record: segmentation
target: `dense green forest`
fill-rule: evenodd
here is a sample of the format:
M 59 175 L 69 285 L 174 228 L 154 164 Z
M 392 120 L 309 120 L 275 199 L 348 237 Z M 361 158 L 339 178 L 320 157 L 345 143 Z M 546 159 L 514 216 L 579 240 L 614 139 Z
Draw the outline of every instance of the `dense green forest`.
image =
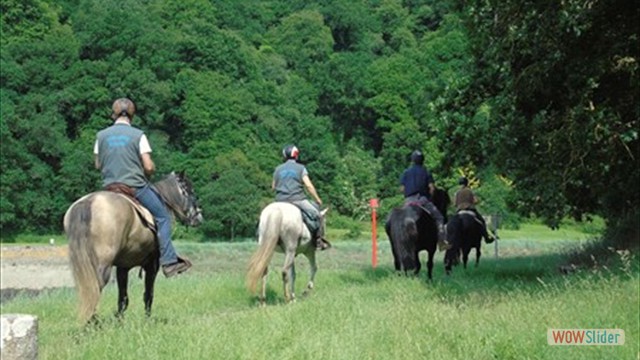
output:
M 340 218 L 365 219 L 369 197 L 382 198 L 383 210 L 399 204 L 398 179 L 413 149 L 422 149 L 439 185 L 452 190 L 460 173 L 470 176 L 483 201 L 481 210 L 511 216 L 538 216 L 555 228 L 565 219 L 601 216 L 618 236 L 638 242 L 640 164 L 638 136 L 639 103 L 638 36 L 639 3 L 634 0 L 587 1 L 331 0 L 309 1 L 296 0 L 2 0 L 1 6 L 1 183 L 0 224 L 3 237 L 14 233 L 60 231 L 63 213 L 75 199 L 100 187 L 99 174 L 93 167 L 92 147 L 97 131 L 111 124 L 110 107 L 115 98 L 130 97 L 139 107 L 133 124 L 148 133 L 159 174 L 184 169 L 193 181 L 207 220 L 199 230 L 204 239 L 252 236 L 260 209 L 272 199 L 271 176 L 285 144 L 296 143 L 322 198 Z

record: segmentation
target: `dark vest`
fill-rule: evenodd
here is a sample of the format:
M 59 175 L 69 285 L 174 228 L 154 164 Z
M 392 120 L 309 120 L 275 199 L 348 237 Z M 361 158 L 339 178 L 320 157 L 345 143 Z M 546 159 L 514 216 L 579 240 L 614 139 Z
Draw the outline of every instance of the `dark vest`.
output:
M 103 180 L 103 187 L 113 183 L 122 183 L 134 188 L 144 187 L 148 182 L 144 174 L 140 153 L 139 143 L 143 133 L 141 130 L 125 124 L 115 124 L 97 133 L 98 143 L 98 154 Z
M 280 165 L 275 169 L 273 178 L 275 182 L 276 201 L 297 201 L 306 199 L 306 196 L 304 192 L 302 179 L 305 169 L 304 165 L 299 164 L 293 160 L 289 160 Z

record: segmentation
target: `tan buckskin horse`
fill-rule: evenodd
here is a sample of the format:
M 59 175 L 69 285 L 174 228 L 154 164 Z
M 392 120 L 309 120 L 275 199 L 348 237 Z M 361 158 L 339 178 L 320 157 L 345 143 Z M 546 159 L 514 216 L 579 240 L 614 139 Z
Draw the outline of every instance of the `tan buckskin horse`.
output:
M 292 204 L 284 202 L 274 202 L 265 207 L 261 213 L 258 231 L 258 239 L 259 247 L 253 255 L 250 261 L 247 276 L 247 287 L 252 294 L 256 293 L 258 279 L 262 278 L 262 287 L 259 299 L 261 305 L 266 305 L 266 284 L 269 265 L 275 250 L 285 254 L 285 260 L 282 269 L 282 274 L 285 302 L 295 301 L 295 257 L 299 254 L 304 254 L 310 262 L 310 277 L 306 287 L 305 294 L 314 288 L 314 279 L 317 271 L 316 256 L 316 245 L 312 242 L 310 232 L 303 221 L 300 209 Z M 322 228 L 325 224 L 324 217 L 329 209 L 325 209 L 320 212 Z
M 99 191 L 84 196 L 72 204 L 67 211 L 64 218 L 64 227 L 69 243 L 69 253 L 72 271 L 79 296 L 79 315 L 81 322 L 86 322 L 95 319 L 101 291 L 108 282 L 113 265 L 115 266 L 118 286 L 118 309 L 116 315 L 121 316 L 128 305 L 127 287 L 129 270 L 139 265 L 145 272 L 145 286 L 144 301 L 146 314 L 150 316 L 153 299 L 155 281 L 159 268 L 159 249 L 153 224 L 149 228 L 149 222 L 153 223 L 153 218 L 147 209 L 135 203 L 125 195 L 109 191 Z M 185 225 L 196 226 L 202 222 L 201 210 L 194 195 L 190 181 L 184 176 L 184 172 L 177 174 L 173 172 L 153 185 L 172 214 L 180 219 Z

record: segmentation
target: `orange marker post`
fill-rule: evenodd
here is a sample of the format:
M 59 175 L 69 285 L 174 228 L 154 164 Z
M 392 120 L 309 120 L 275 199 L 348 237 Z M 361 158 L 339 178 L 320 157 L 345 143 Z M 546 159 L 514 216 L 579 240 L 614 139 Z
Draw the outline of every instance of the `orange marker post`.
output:
M 372 210 L 372 267 L 376 269 L 377 263 L 377 215 L 376 210 L 378 207 L 378 199 L 372 198 L 374 199 L 370 199 L 369 204 Z

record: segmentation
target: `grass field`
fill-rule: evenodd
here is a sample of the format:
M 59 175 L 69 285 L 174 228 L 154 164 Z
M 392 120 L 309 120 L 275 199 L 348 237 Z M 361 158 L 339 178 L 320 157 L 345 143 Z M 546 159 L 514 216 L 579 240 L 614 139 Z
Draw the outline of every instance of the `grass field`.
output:
M 245 266 L 256 245 L 252 243 L 197 243 L 177 242 L 179 250 L 195 262 L 191 273 L 172 279 L 158 278 L 153 314 L 148 320 L 144 315 L 142 300 L 143 283 L 134 277 L 130 285 L 130 306 L 123 320 L 119 321 L 112 316 L 116 302 L 116 285 L 111 283 L 105 290 L 99 312 L 103 321 L 99 328 L 81 328 L 75 319 L 76 294 L 72 289 L 53 290 L 34 298 L 20 297 L 2 305 L 2 313 L 29 313 L 39 316 L 39 359 L 637 359 L 639 355 L 639 267 L 637 257 L 629 257 L 626 253 L 614 254 L 610 260 L 596 267 L 583 266 L 570 275 L 562 275 L 557 268 L 566 263 L 567 252 L 588 243 L 588 236 L 576 231 L 560 233 L 534 227 L 500 233 L 499 258 L 494 258 L 492 245 L 485 247 L 479 268 L 456 268 L 450 278 L 444 275 L 441 253 L 437 257 L 433 282 L 427 282 L 424 270 L 417 278 L 397 276 L 392 269 L 391 255 L 386 237 L 380 236 L 378 268 L 371 268 L 371 241 L 335 241 L 333 249 L 318 254 L 319 269 L 314 293 L 291 304 L 283 304 L 282 285 L 277 267 L 282 264 L 282 255 L 276 253 L 269 279 L 268 307 L 260 309 L 244 287 Z M 568 329 L 624 329 L 626 337 L 623 346 L 551 346 L 546 343 L 549 328 Z M 297 288 L 299 297 L 307 279 L 307 259 L 297 258 Z

